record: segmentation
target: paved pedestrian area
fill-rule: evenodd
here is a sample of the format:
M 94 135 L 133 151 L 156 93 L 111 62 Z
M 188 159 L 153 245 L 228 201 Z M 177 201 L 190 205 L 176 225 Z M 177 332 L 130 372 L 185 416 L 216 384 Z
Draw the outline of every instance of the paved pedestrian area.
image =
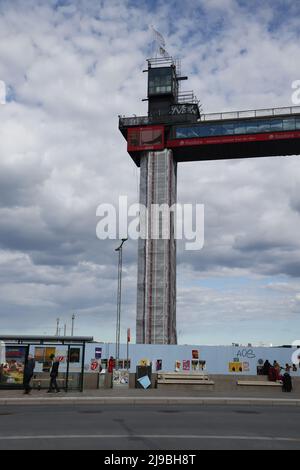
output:
M 76 397 L 119 397 L 123 396 L 130 397 L 156 397 L 167 396 L 174 397 L 178 396 L 195 397 L 228 397 L 228 395 L 234 397 L 242 397 L 269 398 L 300 399 L 300 394 L 293 392 L 288 394 L 282 393 L 280 389 L 263 391 L 263 394 L 260 390 L 242 391 L 244 390 L 219 392 L 205 390 L 201 391 L 182 389 L 150 389 L 146 390 L 140 389 L 129 389 L 125 387 L 120 387 L 118 388 L 110 389 L 86 390 L 82 393 L 70 390 L 66 393 L 63 389 L 58 395 L 54 393 L 48 395 L 47 390 L 32 390 L 30 397 L 40 398 L 41 397 L 51 398 L 54 396 L 61 397 L 65 396 Z M 0 390 L 0 398 L 19 398 L 24 396 L 22 390 Z
M 300 406 L 300 397 L 299 393 L 284 394 L 279 389 L 261 392 L 260 390 L 247 391 L 233 391 L 215 392 L 188 390 L 181 390 L 151 389 L 147 390 L 137 389 L 119 388 L 111 389 L 87 390 L 82 393 L 75 391 L 47 394 L 46 390 L 38 391 L 34 389 L 29 396 L 25 396 L 21 390 L 0 390 L 0 404 L 15 403 L 13 404 L 56 403 L 65 403 L 87 402 L 116 403 L 125 402 L 133 404 L 142 403 L 199 403 L 227 404 L 235 402 L 249 404 L 253 403 L 270 404 L 288 404 Z

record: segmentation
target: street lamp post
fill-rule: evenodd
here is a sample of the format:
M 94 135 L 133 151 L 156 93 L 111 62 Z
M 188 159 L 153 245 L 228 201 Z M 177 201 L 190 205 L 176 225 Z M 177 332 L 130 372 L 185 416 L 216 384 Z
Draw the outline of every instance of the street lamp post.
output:
M 60 320 L 61 319 L 57 318 L 56 323 L 57 327 L 56 325 L 56 336 L 59 336 L 60 330 Z
M 73 314 L 72 317 L 72 323 L 71 334 L 72 338 L 74 336 L 74 332 L 75 318 L 75 314 Z
M 117 310 L 116 333 L 116 369 L 118 369 L 119 358 L 120 354 L 120 333 L 121 313 L 121 309 L 122 287 L 122 252 L 123 246 L 127 239 L 122 239 L 121 245 L 114 251 L 118 252 L 119 256 L 118 263 L 118 281 L 117 304 Z

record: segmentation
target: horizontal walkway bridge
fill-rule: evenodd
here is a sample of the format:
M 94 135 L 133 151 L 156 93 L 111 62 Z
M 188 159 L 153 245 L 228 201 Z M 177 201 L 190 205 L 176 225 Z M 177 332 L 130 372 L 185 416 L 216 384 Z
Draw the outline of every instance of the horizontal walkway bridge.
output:
M 178 162 L 211 160 L 254 157 L 294 155 L 300 154 L 300 106 L 252 110 L 208 114 L 204 114 L 198 119 L 187 123 L 186 118 L 184 123 L 180 116 L 163 116 L 153 119 L 149 116 L 145 117 L 120 117 L 119 124 L 120 129 L 128 142 L 128 151 L 138 165 L 141 152 L 166 148 L 172 149 L 175 158 Z

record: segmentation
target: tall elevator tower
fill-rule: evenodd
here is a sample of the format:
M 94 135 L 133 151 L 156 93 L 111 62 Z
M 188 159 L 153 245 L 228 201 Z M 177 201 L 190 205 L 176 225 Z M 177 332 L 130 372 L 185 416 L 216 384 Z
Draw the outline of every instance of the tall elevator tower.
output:
M 175 215 L 171 212 L 168 220 L 169 228 L 169 237 L 162 237 L 162 213 L 153 213 L 153 207 L 172 207 L 177 201 L 177 163 L 173 156 L 173 152 L 165 147 L 165 129 L 161 124 L 165 124 L 184 121 L 197 120 L 200 113 L 192 93 L 180 94 L 180 81 L 188 77 L 180 77 L 180 64 L 171 58 L 148 59 L 148 90 L 148 115 L 145 119 L 146 127 L 133 127 L 128 131 L 129 147 L 140 148 L 140 153 L 136 162 L 140 167 L 140 201 L 147 209 L 147 219 L 140 222 L 144 224 L 147 235 L 146 239 L 140 239 L 138 247 L 138 275 L 137 300 L 136 342 L 144 344 L 177 344 L 176 319 L 176 241 L 174 237 L 175 225 Z M 154 227 L 159 230 L 160 238 L 153 237 Z M 187 120 L 187 105 L 192 112 Z M 137 123 L 143 123 L 143 118 L 138 118 Z
M 137 343 L 152 344 L 177 344 L 176 321 L 176 245 L 174 238 L 174 216 L 170 221 L 170 239 L 153 239 L 153 224 L 159 224 L 160 220 L 151 212 L 154 205 L 166 205 L 171 206 L 176 203 L 177 187 L 177 166 L 171 150 L 165 149 L 161 151 L 145 151 L 141 157 L 140 164 L 140 203 L 147 207 L 147 220 L 140 223 L 146 223 L 147 229 L 147 240 L 139 239 L 138 260 L 137 313 L 136 336 Z M 169 114 L 170 106 L 176 102 L 178 97 L 178 83 L 175 63 L 167 64 L 160 60 L 148 61 L 148 115 L 153 123 L 160 122 L 160 116 Z M 154 128 L 150 140 L 155 141 L 161 137 L 160 132 L 157 137 Z
M 172 150 L 166 150 L 151 152 L 146 152 L 142 155 L 140 165 L 140 203 L 148 208 L 146 223 L 148 235 L 146 240 L 139 239 L 138 258 L 137 319 L 137 334 L 136 339 L 137 343 L 156 344 L 177 344 L 176 323 L 176 243 L 174 237 L 174 215 L 170 213 L 169 228 L 170 237 L 166 239 L 151 237 L 155 225 L 161 231 L 159 225 L 161 221 L 157 214 L 153 214 L 153 205 L 166 205 L 170 207 L 176 203 L 177 185 L 177 165 L 173 158 Z

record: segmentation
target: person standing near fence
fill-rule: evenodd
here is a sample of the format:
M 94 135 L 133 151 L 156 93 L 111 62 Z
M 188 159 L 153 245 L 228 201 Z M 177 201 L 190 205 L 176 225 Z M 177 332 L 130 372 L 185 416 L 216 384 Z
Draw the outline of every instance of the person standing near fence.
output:
M 269 376 L 269 373 L 271 366 L 270 362 L 267 360 L 266 360 L 263 366 L 262 373 L 262 375 L 267 376 Z
M 283 392 L 290 393 L 292 392 L 293 388 L 292 380 L 291 376 L 287 371 L 284 375 L 282 380 L 283 384 L 282 388 Z
M 60 391 L 58 387 L 57 380 L 57 379 L 59 371 L 60 362 L 59 362 L 58 358 L 52 357 L 53 361 L 52 368 L 50 374 L 50 384 L 49 389 L 47 393 L 52 393 L 55 389 L 56 393 L 59 393 Z
M 115 367 L 115 361 L 113 357 L 111 356 L 108 362 L 108 373 L 112 374 Z

